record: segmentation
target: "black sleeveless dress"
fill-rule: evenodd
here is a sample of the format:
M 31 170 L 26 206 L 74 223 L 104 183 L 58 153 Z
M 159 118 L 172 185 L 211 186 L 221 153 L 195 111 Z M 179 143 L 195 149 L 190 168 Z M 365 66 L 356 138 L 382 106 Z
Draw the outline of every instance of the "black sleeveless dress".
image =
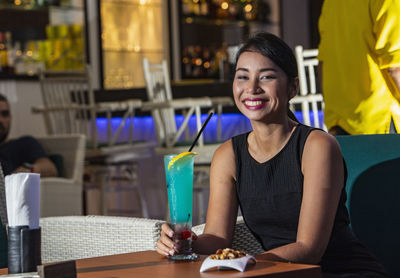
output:
M 314 128 L 299 124 L 293 132 L 288 142 L 279 153 L 269 160 L 263 163 L 256 162 L 249 154 L 247 146 L 247 138 L 249 133 L 242 134 L 232 138 L 232 142 L 236 161 L 236 189 L 241 212 L 248 227 L 266 250 L 295 242 L 296 238 L 303 190 L 303 175 L 301 169 L 301 162 L 303 149 L 308 136 Z M 331 236 L 325 253 L 320 263 L 323 272 L 342 273 L 364 271 L 373 271 L 385 274 L 383 267 L 361 242 L 355 237 L 349 226 L 349 216 L 345 205 L 346 199 L 346 192 L 343 186 Z

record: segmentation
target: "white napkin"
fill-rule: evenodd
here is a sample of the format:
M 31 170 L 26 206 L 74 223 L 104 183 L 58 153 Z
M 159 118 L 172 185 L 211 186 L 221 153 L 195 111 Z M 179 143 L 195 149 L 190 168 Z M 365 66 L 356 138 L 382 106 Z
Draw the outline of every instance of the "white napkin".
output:
M 222 268 L 230 268 L 243 272 L 249 262 L 250 261 L 254 263 L 256 263 L 256 258 L 250 255 L 246 255 L 246 256 L 240 258 L 232 259 L 219 260 L 211 259 L 211 257 L 210 256 L 205 259 L 202 264 L 200 270 L 200 272 L 205 272 L 205 271 L 215 267 Z
M 39 228 L 40 200 L 40 174 L 30 173 L 17 173 L 5 177 L 5 184 L 6 198 L 8 221 L 8 226 L 21 226 L 28 225 L 30 229 L 34 229 Z

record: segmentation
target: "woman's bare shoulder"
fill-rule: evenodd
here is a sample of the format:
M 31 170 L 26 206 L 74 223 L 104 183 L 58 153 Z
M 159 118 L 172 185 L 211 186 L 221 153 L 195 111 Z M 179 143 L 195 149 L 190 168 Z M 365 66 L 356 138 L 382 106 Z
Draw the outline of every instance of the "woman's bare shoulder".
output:
M 222 158 L 228 156 L 234 156 L 233 148 L 232 144 L 232 140 L 227 140 L 219 146 L 216 150 L 214 154 L 214 158 Z
M 306 142 L 306 146 L 314 148 L 321 149 L 332 148 L 340 151 L 340 148 L 338 143 L 335 137 L 321 130 L 313 130 L 309 135 Z
M 228 140 L 220 145 L 215 152 L 212 161 L 212 168 L 217 169 L 219 170 L 217 171 L 225 171 L 227 170 L 231 172 L 235 170 L 235 157 L 232 144 L 232 140 Z
M 314 161 L 318 161 L 315 159 L 319 157 L 321 158 L 337 160 L 341 160 L 342 156 L 339 144 L 335 137 L 323 131 L 319 130 L 313 130 L 309 135 L 306 141 L 303 152 L 303 161 L 304 163 L 304 158 L 311 162 Z

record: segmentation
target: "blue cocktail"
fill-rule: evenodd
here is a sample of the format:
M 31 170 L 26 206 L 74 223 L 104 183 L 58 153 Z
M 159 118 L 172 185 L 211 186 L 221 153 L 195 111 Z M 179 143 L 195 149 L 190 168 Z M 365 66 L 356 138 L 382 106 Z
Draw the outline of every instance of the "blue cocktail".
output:
M 193 174 L 194 156 L 191 154 L 180 157 L 177 161 L 173 159 L 178 155 L 168 155 L 164 156 L 164 162 L 168 195 L 171 223 L 175 233 L 174 240 L 178 246 L 178 253 L 170 257 L 172 259 L 181 259 L 186 260 L 195 258 L 192 253 L 191 246 L 192 209 L 193 197 Z M 170 160 L 174 160 L 172 164 Z

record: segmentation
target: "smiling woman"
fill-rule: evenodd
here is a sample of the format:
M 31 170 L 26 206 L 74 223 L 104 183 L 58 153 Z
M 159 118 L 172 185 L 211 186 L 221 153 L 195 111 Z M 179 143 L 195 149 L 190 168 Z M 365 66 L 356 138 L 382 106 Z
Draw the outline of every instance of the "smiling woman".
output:
M 291 50 L 285 43 L 275 36 L 271 34 L 265 34 L 267 40 L 258 37 L 254 37 L 251 44 L 247 44 L 242 47 L 237 54 L 236 63 L 236 72 L 233 85 L 233 92 L 238 109 L 251 120 L 253 116 L 257 120 L 257 114 L 248 112 L 257 112 L 276 110 L 280 111 L 282 117 L 286 116 L 289 110 L 288 101 L 297 94 L 298 86 L 297 70 L 296 61 Z M 263 115 L 258 112 L 258 118 L 263 119 Z M 282 92 L 284 93 L 274 94 L 277 92 Z
M 271 121 L 276 117 L 284 118 L 287 114 L 289 99 L 295 96 L 297 91 L 297 85 L 296 81 L 289 83 L 285 72 L 281 69 L 269 59 L 257 52 L 250 50 L 242 53 L 237 63 L 235 79 L 234 78 L 233 89 L 234 99 L 239 110 L 252 121 L 263 120 Z M 278 113 L 273 117 L 273 112 Z
M 260 33 L 249 39 L 238 52 L 233 87 L 233 94 L 237 108 L 251 121 L 252 131 L 233 137 L 218 148 L 213 157 L 210 173 L 210 195 L 206 226 L 203 234 L 197 237 L 193 244 L 194 252 L 209 254 L 231 245 L 235 222 L 239 205 L 247 226 L 267 251 L 259 256 L 266 259 L 311 264 L 320 264 L 325 277 L 385 277 L 385 272 L 382 266 L 354 235 L 349 227 L 349 220 L 345 203 L 346 197 L 345 188 L 346 172 L 339 146 L 335 138 L 320 130 L 293 121 L 288 113 L 288 101 L 296 95 L 298 87 L 297 67 L 295 58 L 290 48 L 281 40 L 272 34 Z M 174 253 L 177 247 L 170 237 L 174 234 L 168 225 L 164 225 L 157 245 L 159 253 L 164 255 Z

